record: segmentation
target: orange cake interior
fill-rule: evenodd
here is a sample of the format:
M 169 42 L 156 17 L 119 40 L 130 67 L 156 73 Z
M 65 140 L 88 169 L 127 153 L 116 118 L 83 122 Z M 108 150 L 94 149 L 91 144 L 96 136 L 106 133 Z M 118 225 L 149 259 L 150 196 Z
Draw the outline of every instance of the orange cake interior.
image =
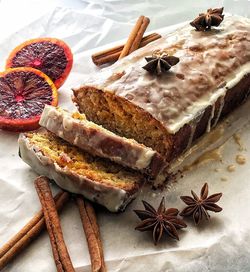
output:
M 78 149 L 60 138 L 56 136 L 52 133 L 47 131 L 38 132 L 28 133 L 24 134 L 29 138 L 29 142 L 40 150 L 44 155 L 62 168 L 67 170 L 77 175 L 85 177 L 99 183 L 103 183 L 112 186 L 126 190 L 131 190 L 136 186 L 134 185 L 142 180 L 142 176 L 138 173 L 127 169 L 110 161 L 93 156 L 88 153 Z
M 161 154 L 165 156 L 169 153 L 172 142 L 171 135 L 168 134 L 163 126 L 149 114 L 140 110 L 124 99 L 121 98 L 110 92 L 104 92 L 95 88 L 89 87 L 84 87 L 80 90 L 82 91 L 77 100 L 77 103 L 80 111 L 84 112 L 88 119 L 120 135 L 128 138 L 132 138 L 146 146 L 150 147 L 154 150 L 156 150 Z

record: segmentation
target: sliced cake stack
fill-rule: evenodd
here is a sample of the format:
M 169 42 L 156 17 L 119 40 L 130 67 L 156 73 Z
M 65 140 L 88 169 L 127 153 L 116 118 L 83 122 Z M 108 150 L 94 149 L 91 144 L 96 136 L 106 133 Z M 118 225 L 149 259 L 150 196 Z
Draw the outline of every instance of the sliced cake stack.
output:
M 151 178 L 156 178 L 164 169 L 166 165 L 163 158 L 155 151 L 133 140 L 121 137 L 96 124 L 87 120 L 85 116 L 77 112 L 70 113 L 57 107 L 46 106 L 40 120 L 40 125 L 45 128 L 34 132 L 21 134 L 19 139 L 20 155 L 23 160 L 28 164 L 38 173 L 46 176 L 52 179 L 62 188 L 71 192 L 81 194 L 87 198 L 104 206 L 112 212 L 123 210 L 126 206 L 136 195 L 143 184 L 146 177 Z

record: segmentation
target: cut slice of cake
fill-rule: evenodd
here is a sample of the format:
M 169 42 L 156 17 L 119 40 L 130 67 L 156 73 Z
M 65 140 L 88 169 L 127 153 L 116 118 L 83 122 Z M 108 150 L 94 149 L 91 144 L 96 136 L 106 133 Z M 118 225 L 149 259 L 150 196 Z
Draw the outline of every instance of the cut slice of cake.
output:
M 130 201 L 134 199 L 143 183 L 143 178 L 140 173 L 132 170 L 128 170 L 119 165 L 105 159 L 94 157 L 88 153 L 81 150 L 76 147 L 69 144 L 49 131 L 44 130 L 40 130 L 35 132 L 21 134 L 19 138 L 19 152 L 20 156 L 26 163 L 32 167 L 34 171 L 41 175 L 44 175 L 53 180 L 62 188 L 73 193 L 81 194 L 87 198 L 104 206 L 111 212 L 115 212 L 123 210 Z
M 91 154 L 112 160 L 113 161 L 136 170 L 138 170 L 149 175 L 150 177 L 155 178 L 164 169 L 165 165 L 163 157 L 157 152 L 139 143 L 132 139 L 121 137 L 94 123 L 86 119 L 85 115 L 78 112 L 70 113 L 58 107 L 54 107 L 46 105 L 42 114 L 40 121 L 40 125 L 75 146 L 87 151 Z
M 87 118 L 124 137 L 131 138 L 157 151 L 170 163 L 191 146 L 195 140 L 215 126 L 221 119 L 246 100 L 250 93 L 250 20 L 239 16 L 225 16 L 224 20 L 218 28 L 207 31 L 197 31 L 188 24 L 184 27 L 136 51 L 109 67 L 104 69 L 86 80 L 83 86 L 73 90 L 74 94 L 74 100 L 80 112 L 86 114 Z M 151 74 L 143 69 L 146 63 L 145 57 L 151 57 L 156 51 L 158 55 L 168 54 L 179 58 L 179 62 L 167 72 L 159 76 Z

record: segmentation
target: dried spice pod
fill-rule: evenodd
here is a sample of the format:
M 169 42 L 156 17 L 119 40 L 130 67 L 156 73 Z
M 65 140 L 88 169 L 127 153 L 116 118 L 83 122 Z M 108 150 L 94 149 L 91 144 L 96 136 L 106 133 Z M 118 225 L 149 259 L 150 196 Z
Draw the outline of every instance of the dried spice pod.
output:
M 178 58 L 174 56 L 170 56 L 166 54 L 156 55 L 153 54 L 151 57 L 146 57 L 147 64 L 145 66 L 141 67 L 149 72 L 149 73 L 159 75 L 168 71 L 171 67 L 175 65 L 179 62 L 179 58 Z
M 136 214 L 142 221 L 137 225 L 135 229 L 141 231 L 152 231 L 154 244 L 157 245 L 164 233 L 168 236 L 179 241 L 179 237 L 177 231 L 179 229 L 187 227 L 186 223 L 182 219 L 178 217 L 179 210 L 175 208 L 166 209 L 165 205 L 165 201 L 164 197 L 163 197 L 159 206 L 157 210 L 146 201 L 142 201 L 144 206 L 145 210 L 133 210 Z
M 210 196 L 208 196 L 208 185 L 209 184 L 205 183 L 202 188 L 200 193 L 200 197 L 197 196 L 195 192 L 191 189 L 191 193 L 193 197 L 189 196 L 180 196 L 181 200 L 188 206 L 180 213 L 180 215 L 185 217 L 192 216 L 193 219 L 196 225 L 200 223 L 203 218 L 209 219 L 210 217 L 208 211 L 218 212 L 222 211 L 222 208 L 216 204 L 215 203 L 219 201 L 222 195 L 222 193 L 217 193 Z
M 24 131 L 37 129 L 39 126 L 38 121 L 39 123 L 40 116 L 46 104 L 54 106 L 57 106 L 58 102 L 58 95 L 56 87 L 49 77 L 40 71 L 29 67 L 25 67 L 21 68 L 8 69 L 4 72 L 0 73 L 0 128 L 13 131 Z
M 202 13 L 189 24 L 197 29 L 195 30 L 201 31 L 210 30 L 211 28 L 211 26 L 219 26 L 221 22 L 222 22 L 224 18 L 223 11 L 224 8 L 222 7 L 223 8 L 208 9 L 206 13 Z
M 25 67 L 31 67 L 37 69 L 41 71 L 51 78 L 57 88 L 61 86 L 67 78 L 71 70 L 73 62 L 73 56 L 71 50 L 67 44 L 61 40 L 54 38 L 37 38 L 25 42 L 16 47 L 10 54 L 7 60 L 6 64 L 6 68 Z

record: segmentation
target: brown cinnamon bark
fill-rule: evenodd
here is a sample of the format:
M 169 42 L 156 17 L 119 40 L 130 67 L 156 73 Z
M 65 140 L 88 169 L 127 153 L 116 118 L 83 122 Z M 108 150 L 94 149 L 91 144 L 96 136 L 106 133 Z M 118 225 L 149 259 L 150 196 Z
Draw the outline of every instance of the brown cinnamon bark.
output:
M 96 214 L 92 204 L 88 201 L 85 201 L 85 207 L 88 215 L 95 234 L 96 236 L 97 241 L 99 246 L 99 250 L 101 255 L 101 260 L 102 264 L 100 272 L 106 272 L 106 268 L 105 263 L 103 249 L 102 245 L 101 236 L 98 223 L 97 220 Z
M 49 185 L 49 181 L 48 178 L 41 176 L 36 179 L 35 184 L 36 189 L 41 203 L 44 215 L 46 225 L 49 236 L 56 266 L 58 272 L 73 272 L 75 271 L 72 264 L 66 245 L 64 241 L 63 235 L 59 218 Z
M 93 207 L 91 203 L 83 198 L 82 196 L 77 196 L 76 199 L 80 215 L 88 245 L 89 251 L 92 267 L 92 272 L 106 272 L 106 270 L 103 252 L 102 244 L 98 225 L 95 212 Z
M 118 45 L 118 46 L 98 52 L 92 55 L 92 61 L 98 66 L 105 64 L 114 62 L 118 60 L 121 53 L 124 47 L 124 45 Z M 139 48 L 143 47 L 148 44 L 160 38 L 162 36 L 156 33 L 152 33 L 142 38 Z
M 119 59 L 120 59 L 128 55 L 134 51 L 139 48 L 142 38 L 150 21 L 149 18 L 148 18 L 144 16 L 140 16 L 136 23 L 135 27 L 133 28 L 125 45 L 119 57 Z
M 14 257 L 21 252 L 38 236 L 45 226 L 45 222 L 42 209 L 24 226 L 24 227 L 5 244 L 0 250 L 0 270 L 4 268 Z M 69 193 L 65 192 L 59 192 L 54 198 L 56 205 L 57 210 L 60 211 L 69 198 Z

